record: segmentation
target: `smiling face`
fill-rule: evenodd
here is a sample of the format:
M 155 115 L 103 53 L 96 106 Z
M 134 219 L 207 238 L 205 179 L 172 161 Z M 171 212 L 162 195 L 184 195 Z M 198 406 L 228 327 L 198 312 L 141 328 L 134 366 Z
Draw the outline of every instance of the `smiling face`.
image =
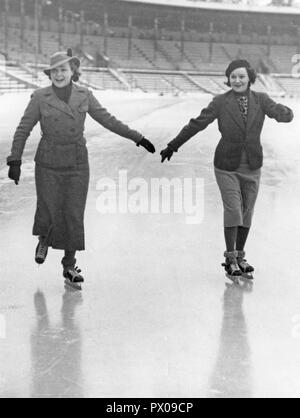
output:
M 52 69 L 50 73 L 51 77 L 51 80 L 56 87 L 61 88 L 65 87 L 70 84 L 73 73 L 71 69 L 70 65 L 68 62 L 56 68 Z
M 232 88 L 235 92 L 241 93 L 245 92 L 248 88 L 250 80 L 246 68 L 236 68 L 230 75 L 229 81 Z

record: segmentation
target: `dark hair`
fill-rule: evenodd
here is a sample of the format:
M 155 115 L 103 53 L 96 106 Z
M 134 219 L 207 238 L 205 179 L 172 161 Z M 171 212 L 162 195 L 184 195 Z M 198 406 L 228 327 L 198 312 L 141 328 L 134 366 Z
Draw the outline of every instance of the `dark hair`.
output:
M 80 70 L 79 72 L 79 67 L 74 61 L 70 61 L 70 66 L 73 73 L 72 77 L 72 81 L 77 82 L 79 81 L 81 74 Z
M 252 68 L 246 68 L 248 74 L 249 80 L 249 87 L 256 82 L 257 75 L 256 71 Z M 225 86 L 226 85 L 229 87 L 231 87 L 230 79 L 230 75 L 227 80 L 227 82 L 225 82 Z
M 238 68 L 245 68 L 248 74 L 249 80 L 249 87 L 256 82 L 257 74 L 256 72 L 249 63 L 248 61 L 244 60 L 233 60 L 229 65 L 227 69 L 225 74 L 227 78 L 227 82 L 224 83 L 229 87 L 231 87 L 230 80 L 230 76 L 233 71 Z
M 73 74 L 71 78 L 72 81 L 74 82 L 78 82 L 81 75 L 81 73 L 77 64 L 73 61 L 69 61 L 69 63 L 71 70 Z M 48 78 L 51 80 L 51 70 L 47 71 Z

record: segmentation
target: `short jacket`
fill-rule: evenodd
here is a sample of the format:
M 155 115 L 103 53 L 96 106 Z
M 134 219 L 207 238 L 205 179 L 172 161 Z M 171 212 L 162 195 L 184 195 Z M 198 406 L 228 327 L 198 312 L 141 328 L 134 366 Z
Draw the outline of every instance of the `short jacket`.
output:
M 176 151 L 191 138 L 199 132 L 203 130 L 216 119 L 218 120 L 218 127 L 222 136 L 215 152 L 214 164 L 216 168 L 229 171 L 234 171 L 239 167 L 241 162 L 243 151 L 245 151 L 247 155 L 250 168 L 254 170 L 262 167 L 263 163 L 263 149 L 261 143 L 261 133 L 266 115 L 277 120 L 277 122 L 291 122 L 293 118 L 293 113 L 291 109 L 281 104 L 277 104 L 266 94 L 249 90 L 249 106 L 247 124 L 243 120 L 235 94 L 231 89 L 230 91 L 215 97 L 207 108 L 203 109 L 199 117 L 193 119 L 185 126 L 174 140 L 169 143 L 171 148 Z

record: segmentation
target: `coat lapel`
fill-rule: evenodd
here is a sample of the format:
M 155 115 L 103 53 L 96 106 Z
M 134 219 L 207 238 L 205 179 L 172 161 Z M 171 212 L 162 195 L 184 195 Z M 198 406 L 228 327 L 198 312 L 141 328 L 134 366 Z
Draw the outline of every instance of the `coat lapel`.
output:
M 69 102 L 69 106 L 71 110 L 73 112 L 80 107 L 81 104 L 86 100 L 87 100 L 87 95 L 86 90 L 79 87 L 75 85 L 73 85 L 71 96 Z
M 55 94 L 51 86 L 45 92 L 43 101 L 47 103 L 48 105 L 57 109 L 65 113 L 73 118 L 74 118 L 74 115 L 70 106 L 58 98 Z
M 245 123 L 241 114 L 239 106 L 233 91 L 230 91 L 226 100 L 226 108 L 227 112 L 231 115 L 232 118 L 243 131 L 245 131 Z
M 251 90 L 249 93 L 249 106 L 248 115 L 247 126 L 247 130 L 249 130 L 255 121 L 256 119 L 257 113 L 260 109 L 260 107 L 255 98 L 255 97 Z

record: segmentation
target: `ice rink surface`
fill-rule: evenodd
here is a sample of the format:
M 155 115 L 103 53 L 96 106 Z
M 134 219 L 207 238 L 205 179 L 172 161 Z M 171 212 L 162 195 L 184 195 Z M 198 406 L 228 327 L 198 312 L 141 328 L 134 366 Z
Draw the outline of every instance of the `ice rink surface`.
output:
M 262 183 L 248 247 L 248 259 L 256 268 L 254 286 L 237 287 L 228 282 L 221 267 L 224 250 L 221 201 L 213 172 L 213 155 L 219 136 L 216 123 L 195 137 L 166 165 L 160 163 L 159 152 L 154 157 L 132 143 L 107 131 L 88 118 L 86 132 L 90 154 L 91 174 L 90 189 L 86 213 L 86 252 L 78 254 L 78 263 L 87 279 L 82 293 L 65 290 L 60 262 L 63 253 L 51 250 L 45 265 L 38 267 L 34 262 L 36 240 L 31 234 L 36 201 L 33 172 L 33 157 L 40 133 L 37 127 L 28 142 L 24 156 L 21 182 L 18 187 L 7 180 L 5 161 L 15 129 L 29 98 L 29 93 L 0 96 L 0 158 L 0 267 L 1 271 L 0 314 L 0 397 L 291 397 L 300 397 L 300 157 L 299 134 L 300 104 L 290 99 L 281 100 L 295 110 L 295 121 L 287 126 L 267 119 L 262 137 L 265 155 Z M 186 214 L 100 214 L 96 204 L 100 194 L 96 184 L 102 177 L 118 180 L 119 170 L 127 170 L 129 179 L 142 178 L 148 181 L 152 178 L 204 178 L 204 218 L 200 224 L 187 225 Z M 111 93 L 97 93 L 101 102 L 114 114 L 152 140 L 160 152 L 189 119 L 196 116 L 210 100 L 209 96 L 181 97 Z

